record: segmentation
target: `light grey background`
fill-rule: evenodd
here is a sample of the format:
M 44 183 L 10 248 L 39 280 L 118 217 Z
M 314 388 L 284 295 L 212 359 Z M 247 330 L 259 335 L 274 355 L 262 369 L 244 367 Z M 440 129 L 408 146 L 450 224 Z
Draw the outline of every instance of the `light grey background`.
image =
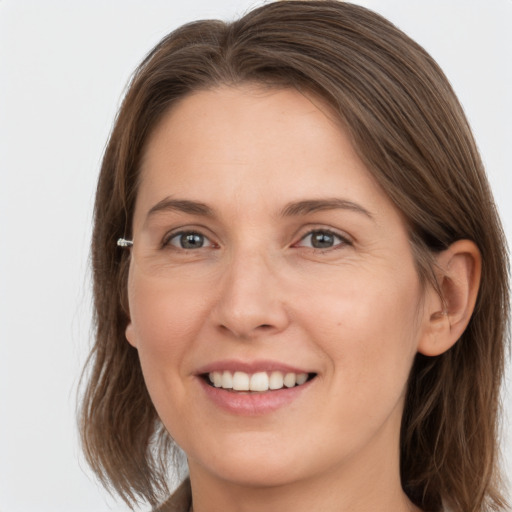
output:
M 75 426 L 76 388 L 90 342 L 90 284 L 88 260 L 92 205 L 97 174 L 106 139 L 129 76 L 142 57 L 170 30 L 191 19 L 213 17 L 229 19 L 262 2 L 247 0 L 138 0 L 80 1 L 0 0 L 0 512 L 126 511 L 125 505 L 113 501 L 96 483 L 80 457 Z M 483 156 L 508 235 L 512 240 L 512 205 L 509 197 L 512 191 L 512 0 L 362 0 L 356 2 L 381 12 L 420 43 L 438 60 L 450 79 L 465 108 Z M 503 446 L 508 474 L 512 474 L 512 385 L 509 371 Z

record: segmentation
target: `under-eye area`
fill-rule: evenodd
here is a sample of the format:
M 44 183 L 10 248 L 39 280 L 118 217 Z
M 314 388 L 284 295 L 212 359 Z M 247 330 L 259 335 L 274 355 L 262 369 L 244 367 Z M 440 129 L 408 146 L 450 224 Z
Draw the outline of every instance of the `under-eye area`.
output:
M 224 371 L 216 371 L 201 375 L 201 376 L 210 386 L 236 392 L 263 392 L 280 390 L 300 386 L 310 381 L 316 377 L 317 373 L 301 373 L 274 371 L 270 372 L 257 372 L 252 374 L 240 371 L 233 372 L 226 370 Z

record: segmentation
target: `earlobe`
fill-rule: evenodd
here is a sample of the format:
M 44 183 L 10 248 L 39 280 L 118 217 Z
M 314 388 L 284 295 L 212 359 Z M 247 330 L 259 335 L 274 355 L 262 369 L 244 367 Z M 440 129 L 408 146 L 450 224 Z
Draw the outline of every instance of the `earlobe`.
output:
M 135 348 L 137 348 L 135 333 L 135 331 L 132 322 L 129 322 L 125 330 L 125 336 L 128 342 L 131 345 Z
M 418 347 L 419 352 L 427 356 L 437 356 L 446 351 L 454 345 L 467 327 L 475 306 L 481 277 L 481 257 L 480 252 L 475 243 L 469 240 L 459 240 L 437 256 L 436 260 L 439 289 L 441 293 L 441 298 L 433 289 L 429 291 L 431 296 L 426 305 L 425 318 L 426 325 Z

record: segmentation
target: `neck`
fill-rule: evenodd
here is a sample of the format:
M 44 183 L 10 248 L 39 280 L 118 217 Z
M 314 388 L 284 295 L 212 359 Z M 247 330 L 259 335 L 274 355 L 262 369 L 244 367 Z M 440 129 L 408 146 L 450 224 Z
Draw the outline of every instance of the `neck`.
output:
M 245 488 L 231 484 L 226 486 L 221 490 L 218 486 L 214 486 L 209 489 L 201 487 L 201 491 L 197 493 L 197 487 L 192 483 L 193 512 L 254 512 L 263 510 L 277 511 L 309 512 L 313 510 L 321 510 L 325 512 L 380 512 L 384 510 L 392 510 L 396 512 L 421 512 L 408 499 L 400 487 L 391 490 L 387 488 L 385 493 L 380 493 L 379 487 L 374 487 L 368 482 L 365 493 L 360 493 L 358 497 L 350 490 L 346 491 L 344 486 L 327 482 L 317 482 L 316 485 L 298 486 L 278 486 L 271 488 Z

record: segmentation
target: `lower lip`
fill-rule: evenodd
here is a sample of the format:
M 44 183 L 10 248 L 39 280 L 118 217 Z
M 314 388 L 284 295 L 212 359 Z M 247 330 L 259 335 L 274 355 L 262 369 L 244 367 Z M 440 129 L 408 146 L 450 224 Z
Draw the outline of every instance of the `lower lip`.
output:
M 224 410 L 233 414 L 248 416 L 256 416 L 270 413 L 288 405 L 294 401 L 311 386 L 314 379 L 309 381 L 302 385 L 291 388 L 286 388 L 264 392 L 235 392 L 221 388 L 217 388 L 210 385 L 202 378 L 198 377 L 201 385 L 208 398 L 216 405 Z

